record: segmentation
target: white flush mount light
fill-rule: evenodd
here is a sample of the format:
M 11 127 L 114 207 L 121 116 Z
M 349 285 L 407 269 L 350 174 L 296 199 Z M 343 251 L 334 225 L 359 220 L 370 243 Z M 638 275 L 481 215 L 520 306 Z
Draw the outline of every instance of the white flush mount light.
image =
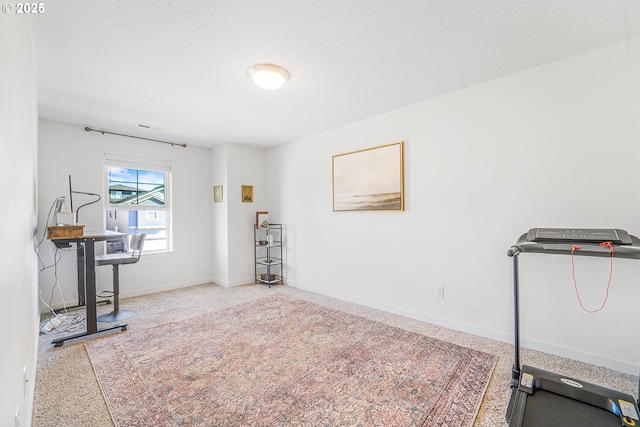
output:
M 258 64 L 249 68 L 248 72 L 255 84 L 265 89 L 273 90 L 281 87 L 289 80 L 289 73 L 283 68 L 279 66 L 271 64 Z

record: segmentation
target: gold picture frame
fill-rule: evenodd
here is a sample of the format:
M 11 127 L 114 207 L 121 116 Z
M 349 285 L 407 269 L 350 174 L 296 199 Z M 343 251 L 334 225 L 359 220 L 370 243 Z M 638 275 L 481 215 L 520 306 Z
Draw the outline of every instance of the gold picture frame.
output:
M 213 187 L 213 191 L 214 203 L 218 203 L 223 202 L 223 186 L 221 185 L 217 185 Z
M 242 185 L 242 193 L 241 191 L 242 202 L 251 203 L 253 203 L 254 194 L 254 190 L 253 186 L 246 185 Z
M 334 155 L 332 161 L 333 211 L 404 211 L 403 140 L 360 150 Z

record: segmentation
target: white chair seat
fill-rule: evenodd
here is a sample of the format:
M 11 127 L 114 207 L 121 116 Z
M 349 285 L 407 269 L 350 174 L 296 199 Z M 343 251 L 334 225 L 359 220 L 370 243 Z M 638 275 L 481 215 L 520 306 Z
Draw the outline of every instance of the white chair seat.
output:
M 95 258 L 95 265 L 100 266 L 106 265 L 121 264 L 126 264 L 137 263 L 138 259 L 137 255 L 133 253 L 114 253 L 112 254 L 108 254 L 97 256 Z

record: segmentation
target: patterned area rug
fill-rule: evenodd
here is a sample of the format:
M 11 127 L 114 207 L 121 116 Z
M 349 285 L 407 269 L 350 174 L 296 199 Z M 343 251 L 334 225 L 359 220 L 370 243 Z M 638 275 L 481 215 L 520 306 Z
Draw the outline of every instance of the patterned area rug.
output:
M 115 424 L 120 427 L 157 426 L 472 426 L 496 361 L 495 356 L 466 348 L 281 294 L 276 294 L 182 321 L 164 324 L 150 329 L 123 334 L 87 344 L 86 348 Z

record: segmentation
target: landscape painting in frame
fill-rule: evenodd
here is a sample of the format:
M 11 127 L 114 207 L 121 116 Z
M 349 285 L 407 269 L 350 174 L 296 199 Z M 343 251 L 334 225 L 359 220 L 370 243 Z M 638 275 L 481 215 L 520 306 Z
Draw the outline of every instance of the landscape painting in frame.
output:
M 333 156 L 333 211 L 404 211 L 403 172 L 403 141 L 398 142 Z

